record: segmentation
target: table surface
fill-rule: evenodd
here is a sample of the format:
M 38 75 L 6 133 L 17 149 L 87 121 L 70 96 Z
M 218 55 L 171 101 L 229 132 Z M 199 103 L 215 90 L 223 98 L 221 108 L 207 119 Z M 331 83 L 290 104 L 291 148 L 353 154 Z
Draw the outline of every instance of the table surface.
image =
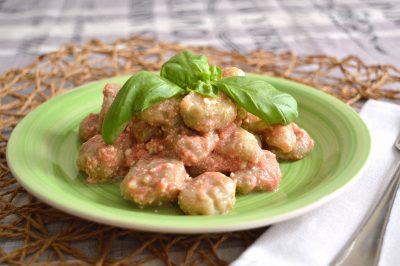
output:
M 211 45 L 244 53 L 259 48 L 275 51 L 284 51 L 289 50 L 299 54 L 311 54 L 322 53 L 342 58 L 350 54 L 357 55 L 367 63 L 372 64 L 386 63 L 399 65 L 400 54 L 397 49 L 400 38 L 400 2 L 396 0 L 392 1 L 368 0 L 307 0 L 303 1 L 289 0 L 282 1 L 278 0 L 265 1 L 261 0 L 148 0 L 78 1 L 64 0 L 52 1 L 42 0 L 22 1 L 6 0 L 0 2 L 0 73 L 12 67 L 20 67 L 29 63 L 40 54 L 58 49 L 60 45 L 69 42 L 81 43 L 91 38 L 97 38 L 107 41 L 130 35 L 144 35 L 154 37 L 160 40 L 199 45 Z
M 278 1 L 236 0 L 207 1 L 195 0 L 152 0 L 74 1 L 68 0 L 52 1 L 42 0 L 22 1 L 6 0 L 0 2 L 0 74 L 10 68 L 22 67 L 33 61 L 38 55 L 56 50 L 63 44 L 71 42 L 82 43 L 92 38 L 96 38 L 106 41 L 111 41 L 119 37 L 126 37 L 132 35 L 142 35 L 156 38 L 162 41 L 172 41 L 192 45 L 209 45 L 224 49 L 245 53 L 259 48 L 276 52 L 291 51 L 300 54 L 326 54 L 342 58 L 351 54 L 356 55 L 369 64 L 391 64 L 399 66 L 400 58 L 399 48 L 400 38 L 400 1 L 359 0 L 343 1 L 335 0 L 328 1 L 312 0 L 299 1 L 293 0 Z M 223 249 L 225 260 L 231 261 L 241 253 L 242 247 L 232 244 Z M 1 246 L 5 251 L 10 250 L 19 243 L 2 240 Z M 120 242 L 122 248 L 125 242 Z

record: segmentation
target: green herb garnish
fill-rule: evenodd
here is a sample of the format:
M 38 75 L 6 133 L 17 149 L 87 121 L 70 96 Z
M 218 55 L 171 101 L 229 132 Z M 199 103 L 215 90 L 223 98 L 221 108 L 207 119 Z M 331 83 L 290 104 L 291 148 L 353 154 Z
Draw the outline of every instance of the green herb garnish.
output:
M 242 107 L 247 111 L 257 116 L 268 124 L 287 124 L 293 121 L 298 116 L 296 100 L 289 94 L 280 92 L 270 84 L 264 80 L 259 79 L 255 77 L 237 76 L 228 77 L 215 82 L 218 89 L 224 93 L 234 101 L 238 105 Z
M 146 71 L 142 71 L 135 74 L 127 80 L 117 95 L 105 117 L 102 128 L 102 135 L 105 142 L 111 144 L 123 131 L 133 116 L 138 114 L 158 102 L 194 91 L 204 96 L 215 97 L 220 90 L 233 100 L 236 104 L 270 124 L 288 124 L 298 116 L 296 100 L 288 94 L 280 92 L 267 82 L 256 77 L 235 77 L 221 78 L 221 70 L 216 66 L 209 66 L 207 57 L 200 55 L 196 55 L 186 51 L 176 55 L 162 65 L 160 76 Z
M 205 96 L 216 97 L 218 92 L 217 87 L 213 86 L 213 82 L 221 78 L 221 70 L 216 66 L 209 66 L 207 57 L 203 55 L 195 55 L 190 52 L 186 51 L 176 55 L 162 65 L 160 75 L 188 91 L 194 91 Z

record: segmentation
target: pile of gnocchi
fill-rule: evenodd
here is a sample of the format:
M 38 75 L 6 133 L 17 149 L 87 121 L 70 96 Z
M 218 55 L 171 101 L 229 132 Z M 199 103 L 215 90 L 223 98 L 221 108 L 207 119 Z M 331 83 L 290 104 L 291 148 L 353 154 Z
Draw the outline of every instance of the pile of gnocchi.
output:
M 111 144 L 105 142 L 102 130 L 108 113 L 121 88 L 115 84 L 107 84 L 103 90 L 103 102 L 100 113 L 91 113 L 82 120 L 79 129 L 79 135 L 82 142 L 77 160 L 77 166 L 87 177 L 87 182 L 91 184 L 110 182 L 120 182 L 121 196 L 139 206 L 157 206 L 177 204 L 186 215 L 204 215 L 225 214 L 234 207 L 237 195 L 242 195 L 257 191 L 274 191 L 278 187 L 282 176 L 278 160 L 300 160 L 313 150 L 314 142 L 306 131 L 293 122 L 278 124 L 271 124 L 251 113 L 220 91 L 214 96 L 209 96 L 193 91 L 156 102 L 141 112 L 133 114 L 120 133 Z M 221 79 L 231 77 L 244 77 L 245 73 L 240 68 L 228 67 L 221 70 Z

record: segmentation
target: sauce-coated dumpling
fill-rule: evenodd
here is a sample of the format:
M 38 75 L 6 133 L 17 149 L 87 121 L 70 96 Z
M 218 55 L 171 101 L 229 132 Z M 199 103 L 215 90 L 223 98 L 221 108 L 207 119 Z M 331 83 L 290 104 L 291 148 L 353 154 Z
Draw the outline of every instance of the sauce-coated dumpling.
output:
M 191 180 L 180 193 L 178 202 L 180 207 L 185 213 L 193 215 L 205 215 L 222 214 L 226 213 L 234 207 L 235 201 L 235 193 L 236 185 L 233 180 L 221 173 L 217 172 L 206 172 Z
M 116 176 L 122 175 L 121 171 L 124 157 L 124 151 L 131 146 L 131 140 L 130 136 L 126 134 L 122 134 L 113 145 L 107 145 L 103 140 L 102 135 L 96 135 L 82 145 L 78 154 L 77 165 L 79 169 L 88 175 L 87 182 L 90 183 L 101 183 L 114 180 Z
M 245 72 L 239 68 L 235 67 L 227 67 L 222 69 L 222 77 L 240 76 L 245 76 Z
M 261 133 L 263 137 L 263 141 L 270 147 L 274 147 L 278 149 L 283 153 L 287 153 L 292 151 L 296 144 L 296 136 L 293 129 L 293 124 L 288 124 L 290 125 L 271 125 L 271 126 L 267 128 Z
M 147 123 L 152 126 L 159 126 L 168 128 L 176 126 L 181 123 L 181 119 L 179 115 L 179 108 L 180 98 L 172 99 L 167 99 L 153 105 L 146 109 L 140 114 L 140 118 Z
M 91 113 L 83 119 L 80 124 L 79 129 L 79 137 L 82 141 L 86 141 L 88 140 L 100 132 L 99 116 L 100 115 Z
M 234 103 L 226 96 L 221 91 L 217 97 L 206 97 L 197 93 L 191 92 L 183 98 L 180 104 L 180 114 L 185 124 L 192 129 L 204 133 L 224 128 L 235 120 L 237 113 L 237 109 Z
M 120 185 L 122 195 L 125 199 L 130 200 L 142 206 L 149 205 L 160 205 L 177 202 L 178 194 L 190 178 L 186 171 L 182 162 L 175 159 L 155 157 L 149 157 L 151 158 L 139 160 L 129 171 Z
M 121 87 L 120 85 L 116 84 L 106 84 L 104 88 L 103 89 L 103 102 L 100 113 L 99 114 L 99 125 L 101 129 L 102 124 L 107 113 L 115 98 Z
M 231 173 L 230 177 L 236 181 L 237 189 L 238 193 L 246 194 L 252 191 L 271 191 L 275 190 L 278 186 L 281 178 L 281 173 L 278 162 L 275 155 L 271 152 L 264 149 L 262 155 L 257 163 L 253 165 L 249 164 L 247 168 Z
M 293 146 L 292 150 L 289 152 L 285 153 L 280 150 L 275 149 L 271 148 L 271 151 L 275 153 L 276 154 L 278 159 L 287 160 L 299 160 L 303 158 L 309 153 L 311 152 L 314 146 L 314 141 L 306 131 L 298 126 L 297 124 L 293 123 L 291 123 L 292 128 L 295 135 L 295 143 Z
M 258 141 L 254 135 L 242 128 L 232 124 L 231 126 L 223 130 L 220 134 L 220 141 L 216 147 L 215 152 L 232 158 L 233 157 L 239 158 L 245 161 L 252 162 L 256 162 L 261 152 L 261 148 Z
M 133 118 L 126 129 L 127 132 L 132 135 L 132 136 L 136 142 L 143 143 L 147 142 L 153 138 L 160 137 L 162 136 L 162 132 L 160 128 L 158 127 L 152 126 L 147 123 L 144 121 L 138 118 Z
M 191 135 L 183 135 L 178 138 L 175 143 L 175 151 L 179 157 L 186 166 L 190 166 L 198 164 L 206 159 L 213 150 L 219 140 L 219 136 L 214 132 L 210 132 L 203 135 L 189 136 Z

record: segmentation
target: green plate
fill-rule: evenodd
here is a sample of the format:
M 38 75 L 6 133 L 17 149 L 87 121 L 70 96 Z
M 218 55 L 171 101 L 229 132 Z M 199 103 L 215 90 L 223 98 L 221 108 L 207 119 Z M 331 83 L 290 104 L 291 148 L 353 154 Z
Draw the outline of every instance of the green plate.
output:
M 78 124 L 90 112 L 99 112 L 102 100 L 102 88 L 107 82 L 123 83 L 128 77 L 117 77 L 88 84 L 53 99 L 43 104 L 23 119 L 12 132 L 7 149 L 7 162 L 14 176 L 24 188 L 38 198 L 52 206 L 71 214 L 97 222 L 127 228 L 150 231 L 181 233 L 205 233 L 240 230 L 258 227 L 293 218 L 319 206 L 340 194 L 360 173 L 367 160 L 370 149 L 370 136 L 367 128 L 356 112 L 340 101 L 315 89 L 291 81 L 269 77 L 262 77 L 277 88 L 294 96 L 298 100 L 299 113 L 298 124 L 306 129 L 315 140 L 315 147 L 312 153 L 304 159 L 296 162 L 280 163 L 283 176 L 279 190 L 271 193 L 255 193 L 238 197 L 234 208 L 229 214 L 213 216 L 186 216 L 176 207 L 148 208 L 140 208 L 121 198 L 118 184 L 92 185 L 85 184 L 85 178 L 78 172 L 75 162 L 80 144 L 78 137 Z

